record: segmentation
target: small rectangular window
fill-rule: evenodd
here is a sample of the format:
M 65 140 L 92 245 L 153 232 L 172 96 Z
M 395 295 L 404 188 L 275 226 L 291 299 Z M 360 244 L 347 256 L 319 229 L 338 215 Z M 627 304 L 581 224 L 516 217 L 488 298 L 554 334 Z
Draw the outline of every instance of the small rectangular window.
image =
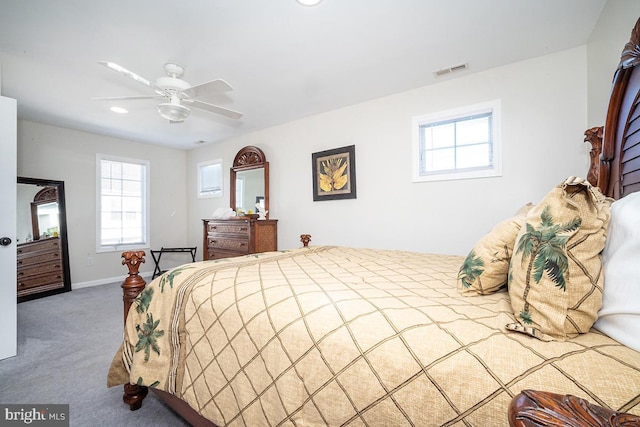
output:
M 459 179 L 501 176 L 501 160 L 499 130 L 499 101 L 491 102 L 413 118 L 413 182 Z
M 222 159 L 213 160 L 213 161 L 198 163 L 198 198 L 217 198 L 223 196 L 222 183 Z
M 149 162 L 144 160 L 126 159 L 97 154 L 97 248 L 97 252 L 116 251 L 132 248 L 148 247 L 149 243 L 147 205 L 148 207 L 148 190 Z

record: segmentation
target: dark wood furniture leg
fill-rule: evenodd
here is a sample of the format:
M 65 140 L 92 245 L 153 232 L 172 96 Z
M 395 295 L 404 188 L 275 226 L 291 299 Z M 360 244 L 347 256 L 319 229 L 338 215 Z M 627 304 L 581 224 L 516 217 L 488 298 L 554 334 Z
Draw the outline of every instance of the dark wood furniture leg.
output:
M 146 286 L 146 282 L 139 274 L 139 268 L 140 264 L 145 262 L 145 251 L 129 251 L 122 253 L 122 264 L 127 266 L 129 271 L 121 286 L 123 290 L 124 314 L 124 319 L 125 325 L 129 310 L 134 300 Z M 123 401 L 129 405 L 131 411 L 140 409 L 143 400 L 149 392 L 147 386 L 142 386 L 135 384 L 124 384 L 124 390 Z

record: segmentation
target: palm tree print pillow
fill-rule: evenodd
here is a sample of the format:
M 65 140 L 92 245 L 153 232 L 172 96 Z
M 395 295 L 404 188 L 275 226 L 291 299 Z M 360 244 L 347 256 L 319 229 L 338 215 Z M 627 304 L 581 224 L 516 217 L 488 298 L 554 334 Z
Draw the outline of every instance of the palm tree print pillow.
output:
M 595 320 L 602 303 L 603 273 L 601 254 L 605 244 L 606 232 L 609 223 L 611 199 L 607 198 L 597 189 L 581 178 L 570 177 L 547 194 L 543 200 L 527 214 L 525 223 L 517 237 L 509 268 L 509 293 L 514 314 L 518 323 L 508 324 L 507 329 L 526 333 L 543 340 L 563 340 L 589 331 Z
M 508 268 L 516 237 L 525 220 L 525 215 L 534 206 L 530 203 L 522 208 L 512 217 L 499 223 L 486 235 L 478 241 L 465 259 L 459 271 L 457 282 L 457 289 L 461 294 L 472 295 L 487 295 L 498 291 L 507 285 Z

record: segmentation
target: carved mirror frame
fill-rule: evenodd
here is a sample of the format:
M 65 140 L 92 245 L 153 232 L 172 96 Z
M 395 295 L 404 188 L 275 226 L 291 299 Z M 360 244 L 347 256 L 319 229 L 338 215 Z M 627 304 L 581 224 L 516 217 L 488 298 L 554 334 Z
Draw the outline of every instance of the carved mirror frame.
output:
M 41 234 L 39 225 L 38 206 L 56 202 L 55 203 L 59 203 L 58 192 L 56 186 L 48 186 L 39 191 L 34 197 L 34 199 L 31 203 L 31 220 L 32 226 L 33 240 L 39 240 Z
M 238 151 L 234 159 L 233 165 L 230 170 L 230 206 L 234 211 L 236 208 L 236 180 L 238 172 L 262 168 L 264 173 L 264 208 L 266 212 L 265 218 L 269 220 L 269 164 L 262 150 L 254 146 L 247 146 Z

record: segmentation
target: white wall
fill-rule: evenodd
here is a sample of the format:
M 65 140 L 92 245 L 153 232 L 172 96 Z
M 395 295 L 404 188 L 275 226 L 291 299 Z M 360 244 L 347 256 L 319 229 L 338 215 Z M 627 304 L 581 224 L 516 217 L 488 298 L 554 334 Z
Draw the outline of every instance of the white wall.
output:
M 609 0 L 602 12 L 599 20 L 590 38 L 588 45 L 588 118 L 589 127 L 600 126 L 604 125 L 613 75 L 615 70 L 619 63 L 621 54 L 624 46 L 630 39 L 631 31 L 640 15 L 640 0 Z
M 186 185 L 186 152 L 182 151 L 66 129 L 20 120 L 18 124 L 18 176 L 64 181 L 66 203 L 72 288 L 90 284 L 120 281 L 125 277 L 127 270 L 121 264 L 120 252 L 96 253 L 96 170 L 96 153 L 150 160 L 150 186 L 151 214 L 150 226 L 152 248 L 163 246 L 185 246 L 187 242 L 186 235 L 187 214 L 185 189 Z M 146 272 L 153 270 L 153 262 L 147 249 L 147 261 L 139 271 Z M 87 257 L 93 257 L 93 265 L 87 265 Z
M 228 170 L 236 151 L 246 145 L 256 145 L 262 149 L 270 162 L 270 217 L 279 220 L 279 249 L 298 247 L 300 233 L 312 234 L 312 244 L 331 244 L 460 254 L 465 255 L 477 240 L 501 219 L 506 218 L 528 201 L 536 202 L 554 186 L 569 175 L 585 176 L 588 147 L 582 141 L 586 123 L 586 45 L 574 49 L 471 75 L 318 115 L 216 144 L 200 147 L 189 152 L 187 166 L 189 193 L 189 240 L 201 243 L 202 230 L 200 218 L 208 217 L 216 207 L 228 205 L 229 178 L 226 172 L 223 199 L 197 200 L 195 196 L 197 162 L 224 158 L 224 170 Z M 413 116 L 489 101 L 500 98 L 502 105 L 503 176 L 498 178 L 422 183 L 411 183 L 411 120 Z M 312 202 L 311 154 L 315 152 L 355 144 L 358 199 Z

